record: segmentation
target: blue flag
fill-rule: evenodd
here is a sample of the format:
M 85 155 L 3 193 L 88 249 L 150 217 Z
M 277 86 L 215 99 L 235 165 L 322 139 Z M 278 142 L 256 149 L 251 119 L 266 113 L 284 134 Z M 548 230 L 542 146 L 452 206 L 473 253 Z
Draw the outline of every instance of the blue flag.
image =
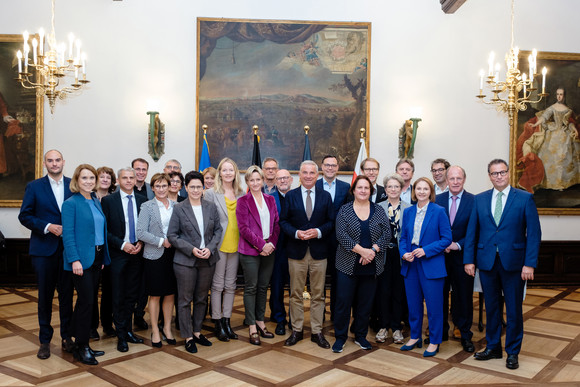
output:
M 211 166 L 210 158 L 209 153 L 209 148 L 207 140 L 206 133 L 204 133 L 203 141 L 202 150 L 201 156 L 199 164 L 199 170 L 200 172 L 207 168 Z
M 312 160 L 310 148 L 309 137 L 307 133 L 305 133 L 305 144 L 304 148 L 303 159 L 302 161 L 308 160 Z

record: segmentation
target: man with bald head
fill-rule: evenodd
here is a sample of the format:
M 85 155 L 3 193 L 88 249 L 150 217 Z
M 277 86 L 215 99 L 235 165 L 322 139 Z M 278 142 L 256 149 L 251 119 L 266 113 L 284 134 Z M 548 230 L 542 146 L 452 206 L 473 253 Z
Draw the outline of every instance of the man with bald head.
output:
M 471 340 L 473 335 L 471 328 L 473 320 L 473 288 L 474 278 L 466 274 L 463 263 L 463 251 L 468 224 L 474 204 L 474 195 L 464 190 L 466 174 L 463 168 L 459 166 L 451 166 L 447 170 L 446 181 L 449 190 L 436 196 L 436 203 L 445 209 L 450 221 L 452 232 L 452 242 L 445 251 L 447 276 L 444 286 L 444 308 L 443 312 L 444 320 L 444 337 L 448 337 L 449 327 L 448 318 L 450 285 L 452 289 L 452 319 L 461 332 L 461 344 L 466 352 L 474 352 L 475 348 Z
M 286 241 L 284 233 L 280 233 L 277 245 L 274 266 L 271 279 L 271 290 L 269 302 L 271 313 L 270 320 L 277 323 L 275 330 L 276 335 L 285 335 L 286 331 L 287 315 L 284 303 L 284 286 L 289 283 L 289 277 L 288 260 L 286 252 Z M 277 188 L 271 195 L 275 197 L 279 215 L 280 215 L 285 198 L 286 193 L 291 189 L 293 179 L 288 170 L 281 169 L 276 172 L 275 179 L 275 185 Z
M 51 325 L 53 300 L 55 288 L 58 292 L 60 321 L 60 335 L 62 339 L 62 349 L 68 352 L 73 352 L 73 343 L 69 332 L 69 328 L 72 312 L 73 286 L 71 272 L 64 270 L 63 259 L 62 227 L 61 214 L 62 203 L 72 195 L 70 189 L 70 178 L 62 176 L 65 162 L 61 153 L 57 150 L 48 150 L 44 156 L 44 165 L 47 171 L 47 175 L 29 183 L 26 188 L 18 218 L 21 224 L 31 230 L 29 253 L 36 273 L 38 285 L 38 318 L 40 329 L 39 333 L 40 347 L 36 357 L 43 359 L 50 358 L 50 344 L 54 330 Z

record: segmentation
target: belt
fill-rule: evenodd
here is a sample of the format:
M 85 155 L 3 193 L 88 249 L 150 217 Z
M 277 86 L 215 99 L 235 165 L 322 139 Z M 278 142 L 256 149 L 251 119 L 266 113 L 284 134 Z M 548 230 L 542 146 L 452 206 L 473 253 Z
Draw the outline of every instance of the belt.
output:
M 386 246 L 387 248 L 392 249 L 396 247 L 397 246 L 393 243 L 388 243 Z
M 97 245 L 99 246 L 95 246 L 95 250 L 98 252 L 102 251 L 104 249 L 104 245 Z

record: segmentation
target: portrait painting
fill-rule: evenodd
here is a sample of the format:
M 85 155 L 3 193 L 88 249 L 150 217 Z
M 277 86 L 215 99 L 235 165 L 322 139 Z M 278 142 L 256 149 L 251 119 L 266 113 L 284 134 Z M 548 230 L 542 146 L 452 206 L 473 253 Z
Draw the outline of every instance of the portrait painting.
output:
M 0 35 L 0 197 L 0 207 L 20 207 L 26 184 L 42 174 L 43 104 L 42 97 L 37 97 L 35 90 L 24 88 L 15 80 L 18 76 L 18 65 L 16 53 L 23 45 L 23 37 L 19 35 Z
M 262 158 L 275 156 L 282 169 L 298 170 L 304 151 L 304 127 L 309 126 L 309 139 L 312 158 L 318 162 L 327 154 L 337 155 L 341 172 L 353 171 L 360 145 L 360 129 L 365 127 L 368 150 L 370 40 L 371 36 L 370 23 L 310 22 L 198 18 L 197 99 L 197 124 L 196 141 L 198 161 L 202 144 L 203 134 L 202 126 L 206 124 L 211 164 L 215 167 L 223 157 L 231 157 L 243 171 L 252 164 L 253 126 L 258 125 L 259 146 Z
M 580 215 L 580 54 L 544 52 L 537 55 L 537 67 L 539 72 L 543 67 L 547 68 L 545 92 L 549 94 L 538 103 L 533 103 L 524 111 L 519 112 L 515 119 L 515 142 L 510 150 L 515 157 L 515 173 L 511 174 L 512 185 L 532 193 L 540 214 L 561 215 Z M 521 71 L 529 71 L 526 65 L 529 51 L 524 51 L 520 53 Z M 540 75 L 531 98 L 537 100 L 542 87 Z

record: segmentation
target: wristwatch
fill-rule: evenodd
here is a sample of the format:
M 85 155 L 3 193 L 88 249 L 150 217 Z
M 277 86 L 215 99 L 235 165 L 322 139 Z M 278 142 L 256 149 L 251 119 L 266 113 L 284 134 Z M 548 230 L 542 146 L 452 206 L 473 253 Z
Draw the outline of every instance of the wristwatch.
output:
M 378 253 L 378 251 L 373 247 L 375 246 L 371 247 L 371 250 L 376 253 Z

